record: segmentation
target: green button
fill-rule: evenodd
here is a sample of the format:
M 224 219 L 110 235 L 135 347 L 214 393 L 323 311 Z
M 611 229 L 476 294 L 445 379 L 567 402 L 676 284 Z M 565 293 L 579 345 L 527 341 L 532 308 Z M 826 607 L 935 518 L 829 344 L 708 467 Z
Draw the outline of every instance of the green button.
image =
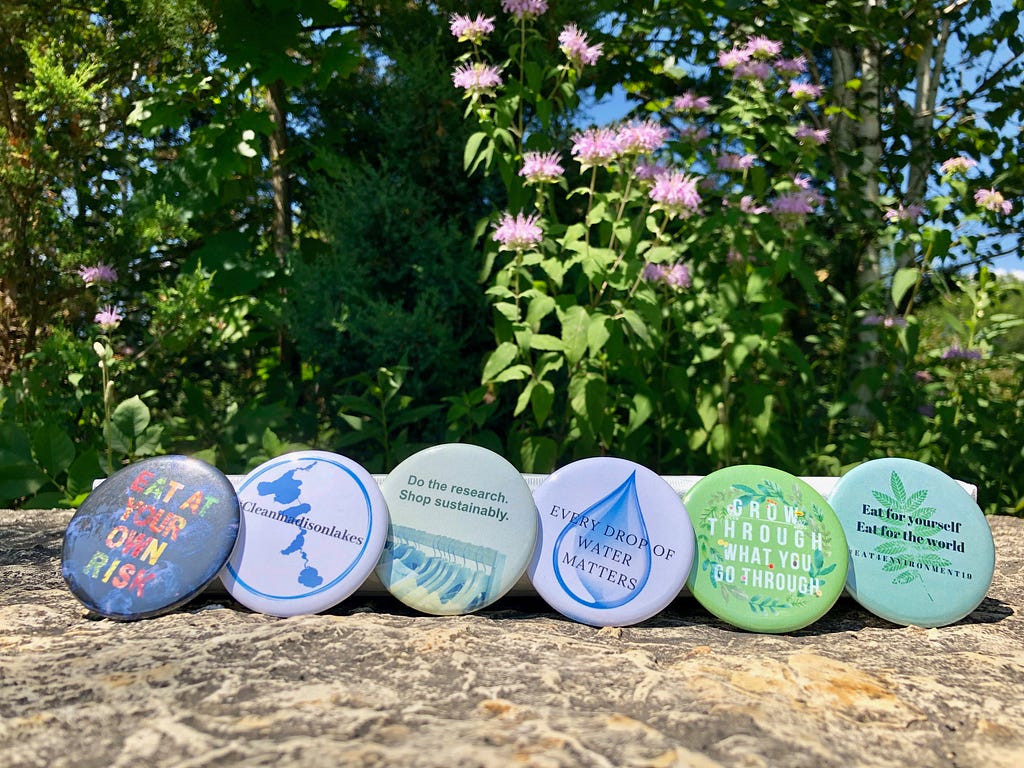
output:
M 841 524 L 826 500 L 807 483 L 784 471 L 764 466 L 744 465 L 719 470 L 697 482 L 683 499 L 696 533 L 697 551 L 688 582 L 691 593 L 714 615 L 735 626 L 752 631 L 779 633 L 795 631 L 813 623 L 831 608 L 844 589 L 848 565 L 848 548 Z

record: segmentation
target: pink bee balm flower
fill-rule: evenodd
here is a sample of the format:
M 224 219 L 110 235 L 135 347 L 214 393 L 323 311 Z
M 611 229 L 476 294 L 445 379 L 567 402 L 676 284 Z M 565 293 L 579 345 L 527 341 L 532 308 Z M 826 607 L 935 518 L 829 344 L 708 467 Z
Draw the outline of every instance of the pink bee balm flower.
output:
M 667 271 L 664 265 L 647 262 L 642 271 L 641 275 L 643 279 L 649 282 L 657 282 L 665 279 Z
M 957 156 L 946 160 L 941 164 L 940 169 L 942 173 L 947 175 L 955 173 L 965 173 L 971 168 L 976 166 L 977 162 L 971 158 L 964 156 Z
M 807 72 L 807 62 L 805 57 L 800 56 L 793 59 L 779 59 L 774 62 L 774 67 L 779 74 L 787 77 L 791 77 Z
M 691 273 L 687 264 L 677 263 L 668 267 L 658 264 L 646 263 L 641 274 L 643 279 L 649 282 L 662 282 L 674 288 L 689 288 L 692 283 Z
M 583 168 L 594 166 L 606 166 L 621 154 L 616 132 L 607 128 L 592 128 L 571 137 L 572 144 L 571 153 L 581 164 Z
M 772 76 L 773 72 L 771 65 L 763 61 L 755 61 L 751 60 L 738 63 L 732 70 L 734 79 L 745 79 L 763 81 L 767 80 Z
M 502 84 L 502 78 L 498 67 L 481 63 L 466 63 L 456 68 L 453 72 L 452 77 L 454 85 L 465 90 L 467 95 L 477 95 L 490 92 Z
M 525 215 L 521 212 L 514 217 L 506 211 L 500 218 L 493 235 L 493 240 L 499 243 L 499 249 L 520 252 L 530 249 L 540 243 L 543 237 L 542 231 L 538 223 L 538 214 Z
M 687 216 L 698 210 L 701 200 L 697 187 L 698 180 L 694 177 L 677 170 L 673 170 L 665 173 L 656 178 L 654 185 L 649 194 L 650 198 L 670 213 Z
M 792 181 L 795 186 L 801 189 L 807 190 L 811 189 L 812 179 L 806 174 L 797 174 L 792 177 Z
M 679 288 L 689 288 L 692 283 L 690 271 L 688 265 L 681 263 L 677 263 L 668 269 L 665 279 L 668 284 L 672 287 Z
M 817 129 L 802 123 L 796 130 L 795 135 L 802 145 L 809 143 L 819 145 L 825 144 L 828 140 L 829 136 L 829 129 Z
M 889 222 L 908 221 L 916 220 L 925 211 L 922 205 L 914 204 L 904 207 L 902 203 L 895 208 L 888 209 L 884 215 L 884 220 Z
M 528 183 L 549 183 L 555 181 L 564 175 L 564 170 L 560 163 L 560 158 L 557 152 L 552 151 L 547 153 L 533 152 L 524 153 L 523 166 L 519 172 L 520 176 L 525 177 Z
M 727 51 L 720 52 L 718 56 L 718 65 L 722 68 L 728 70 L 733 70 L 740 64 L 746 62 L 750 59 L 750 54 L 748 50 L 735 47 Z
M 488 35 L 494 31 L 494 17 L 486 17 L 480 12 L 475 18 L 471 18 L 467 15 L 455 14 L 450 15 L 450 32 L 461 41 L 469 41 L 475 43 L 479 43 Z
M 679 135 L 681 139 L 685 139 L 695 143 L 702 141 L 710 136 L 710 131 L 706 126 L 688 125 L 679 129 Z
M 123 315 L 119 311 L 108 305 L 95 314 L 94 321 L 103 331 L 108 332 L 117 328 L 123 319 Z
M 540 16 L 546 12 L 548 8 L 547 0 L 502 0 L 501 6 L 503 11 L 508 14 L 512 15 L 518 20 Z
M 766 206 L 758 205 L 752 195 L 744 195 L 740 201 L 740 210 L 745 213 L 752 214 L 763 214 L 768 212 L 769 210 Z
M 777 57 L 781 52 L 783 43 L 775 41 L 763 36 L 752 36 L 748 40 L 744 50 L 753 58 L 764 59 L 771 59 Z
M 1004 199 L 1001 193 L 993 189 L 981 189 L 974 193 L 974 201 L 981 207 L 994 212 L 1001 212 L 1008 215 L 1012 210 L 1012 203 Z
M 820 204 L 822 198 L 815 192 L 809 192 L 802 189 L 781 194 L 772 201 L 771 208 L 772 213 L 781 217 L 785 220 L 790 220 L 812 214 L 816 206 Z
M 668 170 L 666 167 L 658 163 L 645 160 L 639 160 L 634 169 L 634 175 L 636 179 L 646 181 L 653 180 Z
M 96 283 L 109 282 L 113 282 L 117 280 L 117 271 L 112 267 L 102 263 L 95 266 L 80 266 L 78 273 L 87 287 Z
M 740 155 L 731 153 L 727 153 L 718 157 L 716 162 L 718 170 L 729 171 L 739 171 L 749 169 L 753 166 L 757 156 L 750 154 Z
M 822 91 L 821 87 L 810 83 L 791 81 L 787 89 L 789 93 L 799 100 L 814 100 L 820 97 Z
M 652 120 L 646 120 L 641 122 L 633 121 L 619 129 L 616 138 L 621 154 L 648 154 L 656 150 L 664 143 L 668 136 L 668 129 Z
M 711 104 L 710 96 L 697 96 L 691 91 L 686 91 L 685 93 L 674 98 L 672 104 L 673 111 L 685 112 L 689 111 L 696 112 L 702 112 L 708 110 Z
M 566 57 L 579 66 L 592 65 L 596 63 L 600 57 L 602 50 L 602 44 L 591 45 L 586 35 L 579 30 L 575 24 L 567 24 L 558 36 L 559 45 Z

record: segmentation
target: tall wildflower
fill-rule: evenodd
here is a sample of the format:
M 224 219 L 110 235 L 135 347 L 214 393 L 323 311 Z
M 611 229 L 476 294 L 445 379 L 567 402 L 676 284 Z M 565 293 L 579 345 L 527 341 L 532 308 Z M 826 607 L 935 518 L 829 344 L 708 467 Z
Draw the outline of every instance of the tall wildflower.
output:
M 102 308 L 95 314 L 94 321 L 97 326 L 104 332 L 109 332 L 116 329 L 120 324 L 124 317 L 120 311 L 109 305 Z
M 112 267 L 103 263 L 93 266 L 81 266 L 77 272 L 87 287 L 99 283 L 107 283 L 116 281 L 118 276 L 116 270 Z
M 551 183 L 561 178 L 564 174 L 564 170 L 560 162 L 560 158 L 557 152 L 552 151 L 547 153 L 535 152 L 526 152 L 523 157 L 523 165 L 518 175 L 524 177 L 527 184 Z
M 698 180 L 694 177 L 677 170 L 673 170 L 657 177 L 649 194 L 650 199 L 671 214 L 686 217 L 697 211 L 701 203 L 701 199 L 697 187 Z
M 558 36 L 559 45 L 566 57 L 578 67 L 586 65 L 594 65 L 599 60 L 603 47 L 600 43 L 591 45 L 587 36 L 579 30 L 575 24 L 567 24 Z
M 521 20 L 525 18 L 534 18 L 543 14 L 549 9 L 546 0 L 502 0 L 501 6 L 503 11 L 507 14 L 514 16 L 517 20 Z
M 461 43 L 466 41 L 478 44 L 494 31 L 494 17 L 486 17 L 479 12 L 475 18 L 471 18 L 467 15 L 454 14 L 450 15 L 450 31 Z
M 542 241 L 543 234 L 538 222 L 538 214 L 525 215 L 520 213 L 513 217 L 511 213 L 505 212 L 500 218 L 493 235 L 493 240 L 499 243 L 499 249 L 516 252 L 523 252 L 531 249 Z
M 975 192 L 974 197 L 975 202 L 981 207 L 987 210 L 1008 215 L 1012 210 L 1012 203 L 1004 199 L 1003 195 L 994 189 L 981 189 Z
M 496 66 L 475 62 L 462 64 L 453 71 L 452 78 L 455 86 L 463 89 L 468 97 L 489 93 L 502 84 L 500 69 Z
M 619 128 L 616 139 L 620 152 L 624 154 L 650 154 L 662 146 L 668 136 L 668 129 L 653 120 L 633 121 Z
M 965 173 L 971 168 L 976 166 L 977 162 L 971 158 L 964 156 L 958 156 L 947 159 L 943 162 L 940 167 L 941 172 L 946 175 L 957 173 Z
M 618 157 L 621 153 L 617 134 L 614 130 L 606 128 L 591 128 L 571 136 L 572 145 L 571 153 L 580 163 L 582 168 L 606 166 Z

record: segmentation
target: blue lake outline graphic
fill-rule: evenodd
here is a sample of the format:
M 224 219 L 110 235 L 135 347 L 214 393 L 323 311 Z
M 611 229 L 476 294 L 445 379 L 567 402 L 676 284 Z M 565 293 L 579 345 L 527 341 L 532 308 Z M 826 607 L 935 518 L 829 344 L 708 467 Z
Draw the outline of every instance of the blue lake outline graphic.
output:
M 345 465 L 322 456 L 310 456 L 305 460 L 315 462 L 323 462 L 334 466 L 346 473 L 356 484 L 364 498 L 367 520 L 367 532 L 362 546 L 347 568 L 331 581 L 322 587 L 296 595 L 276 595 L 263 592 L 253 587 L 242 579 L 229 562 L 225 568 L 235 581 L 250 593 L 265 598 L 277 600 L 290 600 L 303 599 L 323 593 L 331 589 L 346 578 L 364 556 L 372 537 L 373 525 L 371 501 L 367 490 L 358 477 Z M 304 460 L 299 456 L 270 465 L 246 480 L 238 490 L 239 498 L 243 491 L 267 473 L 277 469 L 281 466 Z

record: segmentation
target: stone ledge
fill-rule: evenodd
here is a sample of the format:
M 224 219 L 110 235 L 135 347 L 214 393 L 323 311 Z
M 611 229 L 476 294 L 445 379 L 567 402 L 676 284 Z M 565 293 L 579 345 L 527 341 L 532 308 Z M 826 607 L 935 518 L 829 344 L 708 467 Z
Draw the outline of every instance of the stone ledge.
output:
M 212 592 L 173 614 L 131 624 L 91 620 L 63 584 L 59 571 L 62 536 L 70 511 L 0 511 L 0 764 L 6 766 L 191 765 L 636 766 L 1018 766 L 1024 763 L 1024 519 L 990 518 L 998 559 L 990 594 L 974 613 L 956 625 L 938 629 L 900 628 L 874 617 L 844 597 L 821 621 L 796 634 L 777 636 L 744 633 L 717 621 L 691 599 L 680 599 L 657 617 L 636 627 L 595 629 L 564 620 L 533 597 L 506 598 L 480 614 L 447 618 L 419 616 L 387 597 L 361 595 L 322 615 L 281 619 L 250 613 Z

